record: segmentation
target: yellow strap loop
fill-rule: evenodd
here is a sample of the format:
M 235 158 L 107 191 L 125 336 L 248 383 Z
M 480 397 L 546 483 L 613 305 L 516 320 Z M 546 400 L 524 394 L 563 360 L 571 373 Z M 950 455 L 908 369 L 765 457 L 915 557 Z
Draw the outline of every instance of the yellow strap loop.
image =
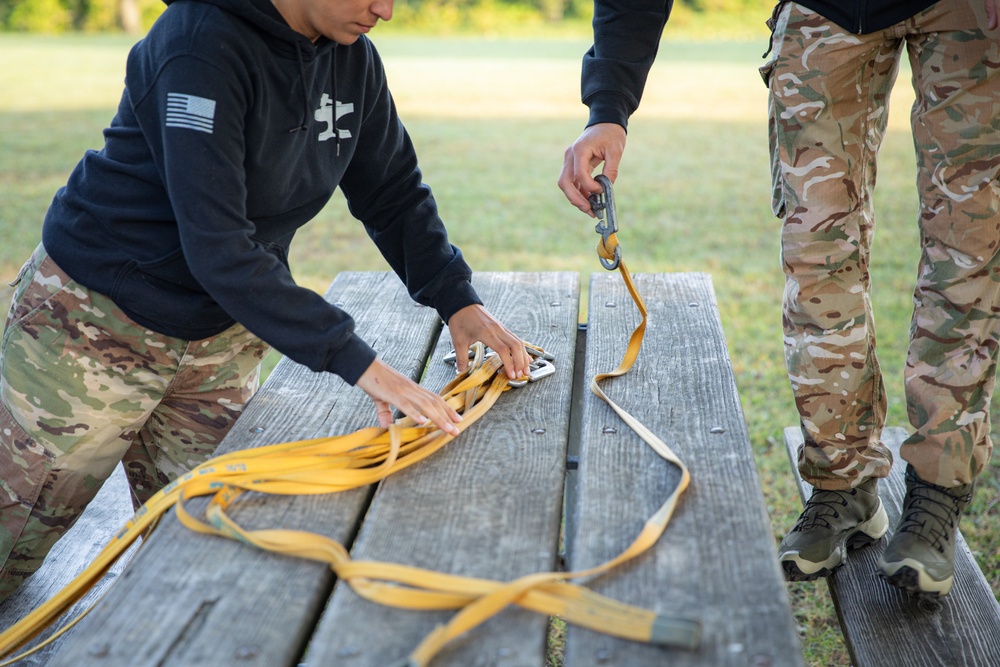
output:
M 596 250 L 599 257 L 610 263 L 614 261 L 616 256 L 615 250 L 619 248 L 619 244 L 616 233 L 611 233 L 606 239 L 602 236 L 598 241 L 596 245 Z

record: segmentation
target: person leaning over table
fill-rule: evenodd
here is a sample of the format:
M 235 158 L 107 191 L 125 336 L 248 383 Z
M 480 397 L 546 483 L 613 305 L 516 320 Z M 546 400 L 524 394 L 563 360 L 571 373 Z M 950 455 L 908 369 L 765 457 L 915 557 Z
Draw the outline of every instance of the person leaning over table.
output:
M 124 93 L 101 150 L 87 152 L 55 197 L 43 223 L 42 242 L 18 275 L 2 345 L 0 433 L 0 598 L 7 596 L 38 568 L 51 547 L 78 517 L 119 462 L 123 460 L 135 503 L 142 503 L 171 480 L 210 457 L 258 386 L 259 364 L 269 345 L 310 369 L 335 373 L 373 398 L 380 426 L 392 423 L 390 404 L 420 423 L 431 422 L 453 435 L 461 418 L 442 398 L 387 366 L 355 332 L 352 317 L 292 280 L 286 256 L 295 231 L 319 213 L 339 185 L 350 207 L 414 299 L 439 311 L 459 351 L 480 340 L 500 354 L 508 377 L 526 376 L 530 361 L 521 341 L 485 310 L 471 283 L 471 270 L 448 238 L 429 187 L 423 184 L 413 146 L 396 113 L 379 56 L 365 35 L 378 21 L 392 18 L 393 0 L 205 0 L 166 0 L 168 8 L 128 56 Z M 465 355 L 458 355 L 459 371 L 467 366 Z
M 887 532 L 888 520 L 877 494 L 877 480 L 888 474 L 893 458 L 880 439 L 887 404 L 875 351 L 868 267 L 874 224 L 872 204 L 877 150 L 885 132 L 889 96 L 903 53 L 909 57 L 917 99 L 912 112 L 920 201 L 921 254 L 905 374 L 908 415 L 914 430 L 902 445 L 906 486 L 902 515 L 877 566 L 880 575 L 892 585 L 919 595 L 946 596 L 953 583 L 956 530 L 977 478 L 991 457 L 989 409 L 1000 346 L 1000 119 L 1000 51 L 997 32 L 999 0 L 870 0 L 866 3 L 806 0 L 778 3 L 768 24 L 773 30 L 769 61 L 760 69 L 769 87 L 774 214 L 782 219 L 782 263 L 786 278 L 783 305 L 786 363 L 804 438 L 799 454 L 799 472 L 815 489 L 797 522 L 778 547 L 778 556 L 789 580 L 809 580 L 827 575 L 844 562 L 847 548 L 874 542 Z M 591 173 L 603 161 L 603 172 L 614 182 L 625 145 L 627 120 L 637 107 L 672 3 L 662 0 L 595 0 L 594 45 L 583 58 L 582 95 L 591 112 L 588 127 L 565 153 L 558 185 L 572 204 L 592 215 L 587 195 L 601 190 Z

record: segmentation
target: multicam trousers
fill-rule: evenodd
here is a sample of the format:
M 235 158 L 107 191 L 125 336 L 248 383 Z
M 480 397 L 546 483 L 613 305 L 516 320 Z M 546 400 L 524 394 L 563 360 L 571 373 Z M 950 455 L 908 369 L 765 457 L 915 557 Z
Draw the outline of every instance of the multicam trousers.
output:
M 901 454 L 923 480 L 949 487 L 968 483 L 984 468 L 991 454 L 988 409 L 994 387 L 1000 329 L 1000 214 L 1000 34 L 986 30 L 984 3 L 979 0 L 943 0 L 883 32 L 855 35 L 796 3 L 782 3 L 773 20 L 772 58 L 761 70 L 768 84 L 774 213 L 783 220 L 781 245 L 786 284 L 783 301 L 786 363 L 806 443 L 798 455 L 802 476 L 821 489 L 846 489 L 870 477 L 886 476 L 892 456 L 880 440 L 887 404 L 875 350 L 875 336 L 870 298 L 869 259 L 874 229 L 872 198 L 876 175 L 876 154 L 885 132 L 889 94 L 904 52 L 910 60 L 916 97 L 911 116 L 917 158 L 921 249 L 904 380 L 909 418 L 915 431 L 902 445 Z
M 191 342 L 154 333 L 133 322 L 109 299 L 78 284 L 55 265 L 40 245 L 18 278 L 0 349 L 0 563 L 0 600 L 8 595 L 36 570 L 57 539 L 69 529 L 119 463 L 123 462 L 137 507 L 172 479 L 210 457 L 259 384 L 259 364 L 268 347 L 239 324 L 210 339 Z

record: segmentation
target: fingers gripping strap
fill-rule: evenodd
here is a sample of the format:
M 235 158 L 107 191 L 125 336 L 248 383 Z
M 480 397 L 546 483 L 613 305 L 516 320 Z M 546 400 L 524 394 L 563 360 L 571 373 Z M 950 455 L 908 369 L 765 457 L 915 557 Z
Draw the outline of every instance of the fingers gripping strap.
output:
M 407 417 L 386 428 L 373 426 L 346 435 L 284 443 L 217 456 L 166 486 L 139 509 L 85 571 L 58 594 L 0 635 L 0 655 L 7 656 L 53 622 L 88 591 L 123 553 L 169 509 L 175 506 L 179 521 L 194 531 L 222 536 L 277 553 L 324 562 L 362 597 L 387 605 L 412 609 L 460 609 L 452 619 L 428 635 L 403 664 L 424 667 L 450 640 L 474 628 L 512 604 L 598 631 L 628 639 L 692 648 L 700 641 L 700 623 L 691 619 L 660 616 L 651 611 L 614 601 L 570 581 L 596 576 L 642 553 L 660 538 L 690 478 L 687 468 L 665 443 L 604 393 L 598 382 L 627 373 L 639 354 L 646 326 L 647 310 L 624 263 L 617 266 L 642 316 L 617 369 L 595 376 L 590 387 L 659 455 L 682 470 L 681 482 L 626 550 L 606 563 L 582 571 L 539 573 L 504 582 L 434 572 L 399 564 L 353 560 L 341 543 L 318 534 L 283 529 L 245 530 L 229 517 L 226 510 L 246 491 L 276 494 L 324 494 L 370 485 L 435 453 L 454 438 L 432 426 L 419 426 Z M 479 349 L 468 370 L 440 391 L 445 400 L 464 416 L 458 430 L 463 431 L 484 415 L 509 386 L 497 355 L 484 356 Z M 203 495 L 211 498 L 201 519 L 186 510 L 186 501 Z M 609 257 L 614 257 L 617 241 L 613 235 Z

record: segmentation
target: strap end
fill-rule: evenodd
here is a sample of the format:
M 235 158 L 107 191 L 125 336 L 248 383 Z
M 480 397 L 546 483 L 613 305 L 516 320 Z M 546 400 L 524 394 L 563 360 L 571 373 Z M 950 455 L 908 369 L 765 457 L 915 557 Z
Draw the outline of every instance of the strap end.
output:
M 702 624 L 700 620 L 686 617 L 658 615 L 654 621 L 651 629 L 650 642 L 659 645 L 668 646 L 690 650 L 694 650 L 699 645 L 702 631 Z

